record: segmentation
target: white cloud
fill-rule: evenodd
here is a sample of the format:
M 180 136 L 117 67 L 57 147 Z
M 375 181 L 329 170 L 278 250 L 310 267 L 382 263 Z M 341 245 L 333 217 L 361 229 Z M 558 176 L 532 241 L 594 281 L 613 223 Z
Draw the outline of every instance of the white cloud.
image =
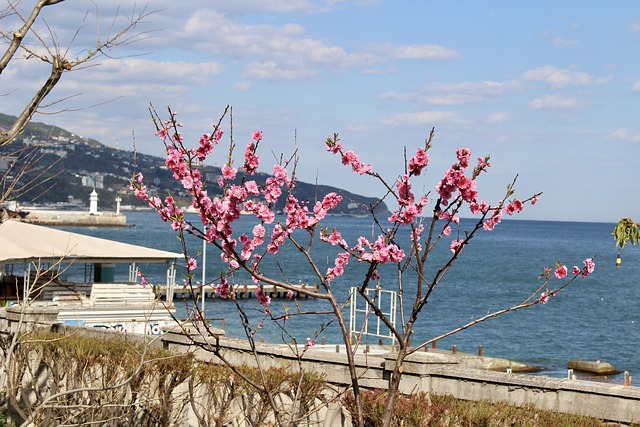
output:
M 578 106 L 578 102 L 575 98 L 569 97 L 564 97 L 557 95 L 547 95 L 543 97 L 535 99 L 530 103 L 530 107 L 534 109 L 567 109 L 574 108 Z
M 450 83 L 428 83 L 425 87 L 426 92 L 452 93 L 459 93 L 476 96 L 497 95 L 509 92 L 520 87 L 520 83 L 514 80 L 504 82 L 492 81 L 472 82 L 466 81 L 458 83 L 448 84 Z
M 404 101 L 414 101 L 429 105 L 440 105 L 445 106 L 460 105 L 486 102 L 489 98 L 515 92 L 521 90 L 522 84 L 516 80 L 511 80 L 503 82 L 492 81 L 474 82 L 467 81 L 456 83 L 443 83 L 433 82 L 425 84 L 420 91 L 402 92 L 397 92 L 393 91 L 382 94 L 380 98 L 387 99 L 392 99 Z
M 640 134 L 629 135 L 629 134 L 626 128 L 620 128 L 613 132 L 612 132 L 611 136 L 616 139 L 633 142 L 640 142 Z
M 554 89 L 559 89 L 568 86 L 582 86 L 596 84 L 603 84 L 611 80 L 610 76 L 598 78 L 597 79 L 588 73 L 564 69 L 559 69 L 553 66 L 544 66 L 527 71 L 522 75 L 522 79 L 526 81 L 540 82 L 544 82 L 550 85 Z
M 554 38 L 553 42 L 554 46 L 561 48 L 572 48 L 578 46 L 579 44 L 576 40 L 566 39 L 559 36 L 558 36 Z
M 408 59 L 431 60 L 456 58 L 460 56 L 457 51 L 441 46 L 431 44 L 415 45 L 397 45 L 388 43 L 377 45 L 370 49 L 373 51 L 392 58 L 401 59 Z
M 365 66 L 375 63 L 378 59 L 375 55 L 368 53 L 349 53 L 342 46 L 329 45 L 320 40 L 305 36 L 304 28 L 297 24 L 286 24 L 281 26 L 267 25 L 246 25 L 233 20 L 217 11 L 207 10 L 194 14 L 188 19 L 178 37 L 183 38 L 180 43 L 203 54 L 220 56 L 239 61 L 267 64 L 273 70 L 279 70 L 280 78 L 295 78 L 304 77 L 317 72 L 319 67 L 328 67 L 332 69 L 340 69 Z M 258 78 L 264 74 L 264 78 L 273 79 L 273 73 L 262 73 L 247 69 L 246 74 Z
M 631 26 L 631 31 L 634 32 L 640 32 L 640 18 L 635 18 L 632 23 Z
M 237 82 L 234 86 L 234 88 L 240 91 L 246 91 L 252 88 L 253 85 L 251 81 L 239 81 L 241 82 Z
M 311 77 L 317 74 L 317 70 L 297 68 L 284 68 L 279 64 L 274 61 L 265 61 L 263 62 L 255 62 L 247 65 L 243 74 L 243 78 L 255 78 L 265 80 L 291 80 Z
M 401 125 L 424 124 L 433 124 L 437 122 L 448 121 L 454 119 L 456 115 L 452 112 L 444 111 L 424 111 L 420 112 L 406 113 L 397 114 L 388 118 L 380 120 L 382 124 L 392 126 Z
M 170 80 L 174 82 L 191 83 L 201 82 L 202 80 L 217 76 L 223 70 L 223 66 L 217 62 L 213 61 L 203 62 L 198 63 L 181 61 L 154 61 L 137 58 L 129 58 L 127 59 L 108 61 L 96 69 L 111 76 L 104 75 L 103 78 L 108 78 L 121 80 L 125 76 L 129 79 L 148 78 L 151 69 L 155 79 L 162 80 Z
M 632 86 L 632 92 L 640 92 L 640 81 L 636 81 Z
M 488 123 L 501 123 L 506 121 L 509 120 L 510 116 L 508 113 L 498 112 L 496 113 L 490 114 L 487 119 Z

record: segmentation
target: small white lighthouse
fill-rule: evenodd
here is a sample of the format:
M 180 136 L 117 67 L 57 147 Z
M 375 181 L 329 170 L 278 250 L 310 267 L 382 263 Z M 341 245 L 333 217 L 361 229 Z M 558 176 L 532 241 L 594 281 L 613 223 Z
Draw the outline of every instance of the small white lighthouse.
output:
M 97 215 L 98 213 L 98 195 L 94 188 L 89 198 L 89 214 L 92 215 Z

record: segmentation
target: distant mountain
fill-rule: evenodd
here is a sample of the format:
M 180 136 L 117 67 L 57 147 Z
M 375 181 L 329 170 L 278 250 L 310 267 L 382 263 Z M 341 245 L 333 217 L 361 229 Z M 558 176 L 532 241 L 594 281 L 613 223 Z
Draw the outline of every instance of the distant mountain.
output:
M 115 197 L 120 197 L 122 205 L 144 206 L 129 190 L 129 182 L 135 172 L 142 172 L 145 177 L 145 182 L 151 194 L 163 197 L 170 193 L 176 199 L 188 204 L 187 194 L 180 184 L 173 179 L 172 174 L 165 165 L 163 158 L 105 146 L 97 140 L 80 136 L 58 127 L 41 123 L 31 122 L 20 137 L 11 144 L 0 149 L 0 176 L 6 175 L 5 180 L 10 182 L 16 171 L 8 168 L 13 162 L 18 166 L 22 160 L 16 153 L 28 146 L 39 152 L 39 160 L 30 166 L 28 171 L 20 180 L 21 184 L 34 180 L 39 183 L 16 200 L 22 204 L 57 204 L 62 207 L 88 206 L 89 195 L 94 187 L 99 195 L 99 209 L 115 209 Z M 334 187 L 298 182 L 292 194 L 300 200 L 312 203 L 323 198 L 329 192 L 341 193 L 344 198 L 334 213 L 345 215 L 368 215 L 367 207 L 376 203 L 378 199 L 359 195 Z M 203 171 L 209 193 L 214 196 L 219 190 L 217 181 L 221 174 L 220 167 L 206 166 Z M 0 113 L 0 128 L 7 129 L 16 118 Z M 376 209 L 376 213 L 388 216 L 389 210 L 382 202 Z M 260 186 L 269 176 L 262 172 L 253 177 Z

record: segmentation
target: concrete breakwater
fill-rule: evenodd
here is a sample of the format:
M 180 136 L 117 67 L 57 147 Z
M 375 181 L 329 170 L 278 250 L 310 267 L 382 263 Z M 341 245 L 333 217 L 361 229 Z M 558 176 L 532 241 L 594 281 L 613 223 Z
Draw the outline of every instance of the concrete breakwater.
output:
M 110 212 L 101 212 L 97 214 L 92 214 L 87 211 L 39 210 L 30 210 L 28 215 L 20 221 L 38 225 L 51 226 L 94 226 L 117 227 L 122 227 L 127 225 L 126 220 L 126 215 Z

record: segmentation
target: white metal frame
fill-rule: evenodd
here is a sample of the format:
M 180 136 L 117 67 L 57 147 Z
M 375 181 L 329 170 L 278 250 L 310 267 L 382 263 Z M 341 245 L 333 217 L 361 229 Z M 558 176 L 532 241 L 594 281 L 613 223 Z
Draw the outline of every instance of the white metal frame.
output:
M 382 320 L 374 314 L 372 309 L 364 298 L 358 298 L 358 287 L 352 287 L 350 291 L 350 320 L 349 325 L 351 337 L 356 338 L 356 342 L 360 343 L 363 336 L 368 336 L 391 340 L 391 345 L 395 345 L 396 341 L 395 337 Z M 387 318 L 391 324 L 395 327 L 396 323 L 397 295 L 395 291 L 384 290 L 379 289 L 366 289 L 365 294 L 376 302 L 376 306 Z M 370 321 L 370 316 L 373 316 L 373 321 Z

